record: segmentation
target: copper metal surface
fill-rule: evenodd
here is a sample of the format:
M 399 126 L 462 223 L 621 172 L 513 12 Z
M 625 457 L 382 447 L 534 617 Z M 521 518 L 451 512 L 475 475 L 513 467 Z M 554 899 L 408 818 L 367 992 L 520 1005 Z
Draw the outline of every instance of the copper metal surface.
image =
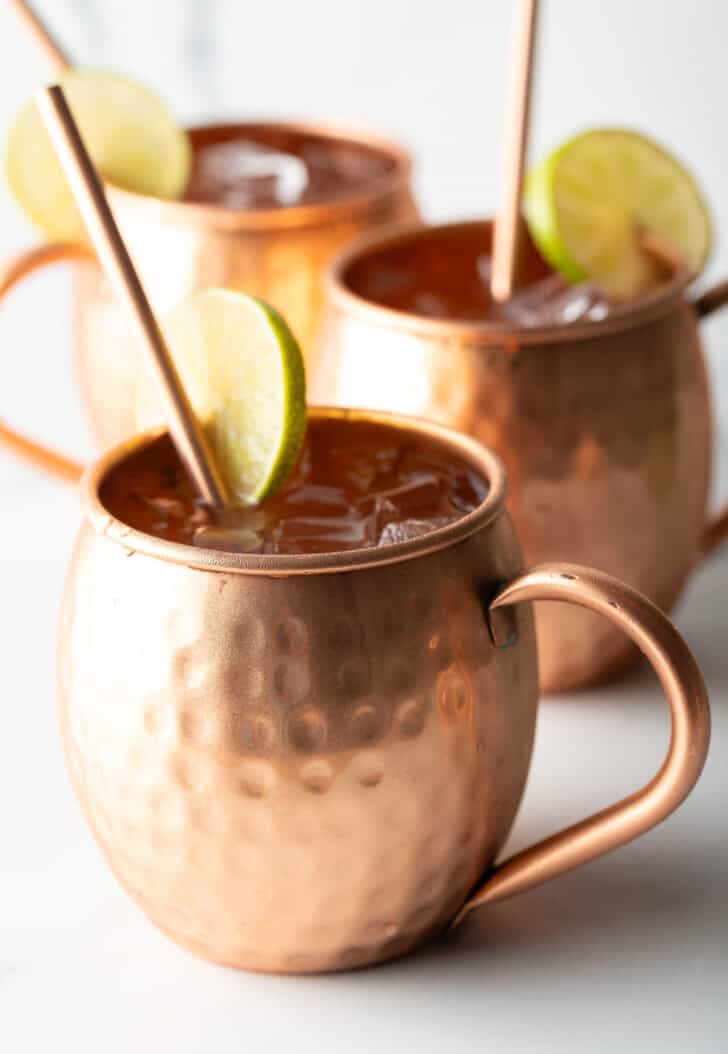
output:
M 521 203 L 528 138 L 534 66 L 534 57 L 538 17 L 538 0 L 518 0 L 515 6 L 512 49 L 509 56 L 508 87 L 503 134 L 503 149 L 499 203 L 494 229 L 491 286 L 491 294 L 496 302 L 508 301 L 518 283 L 517 268 L 521 227 Z
M 418 227 L 370 238 L 344 253 L 334 265 L 328 281 L 329 306 L 313 371 L 309 375 L 309 396 L 313 401 L 380 408 L 425 416 L 478 437 L 505 460 L 511 481 L 510 509 L 528 563 L 567 558 L 599 568 L 631 583 L 666 611 L 670 609 L 698 558 L 728 534 L 728 514 L 705 526 L 711 455 L 711 413 L 707 380 L 696 320 L 728 301 L 726 285 L 701 296 L 694 307 L 686 297 L 679 274 L 660 291 L 634 306 L 615 309 L 605 321 L 526 330 L 500 323 L 453 322 L 416 316 L 379 306 L 358 295 L 348 276 L 361 260 L 386 267 L 390 252 L 398 253 L 397 266 L 406 266 L 406 251 L 415 258 L 425 237 L 443 241 L 442 257 L 456 253 L 459 238 L 482 237 L 483 252 L 490 250 L 491 225 L 468 223 L 429 229 Z M 541 681 L 544 691 L 568 690 L 617 673 L 637 652 L 614 626 L 579 608 L 560 610 L 546 606 L 537 612 Z
M 66 70 L 70 64 L 68 57 L 44 23 L 26 0 L 8 0 L 34 41 L 56 72 L 60 73 Z
M 247 128 L 264 140 L 267 129 L 291 128 L 337 140 L 342 138 L 371 147 L 392 160 L 393 169 L 363 192 L 335 202 L 247 212 L 185 202 L 164 202 L 115 189 L 109 190 L 112 208 L 154 308 L 159 314 L 167 311 L 191 291 L 213 285 L 239 289 L 268 300 L 283 313 L 300 342 L 309 366 L 323 299 L 321 273 L 334 254 L 355 237 L 394 221 L 416 219 L 417 212 L 410 188 L 410 158 L 396 146 L 367 135 L 327 126 L 249 123 L 237 126 L 242 135 Z M 105 447 L 133 433 L 132 406 L 137 370 L 136 353 L 123 316 L 99 268 L 88 266 L 77 270 L 75 344 L 82 391 L 97 438 Z M 208 127 L 190 130 L 193 146 L 213 138 L 219 129 Z
M 17 455 L 33 463 L 37 467 L 68 481 L 78 482 L 84 467 L 64 455 L 19 433 L 15 430 L 0 422 L 0 443 Z M 0 269 L 0 299 L 21 282 L 23 278 L 47 265 L 64 260 L 78 261 L 89 257 L 89 250 L 80 246 L 60 245 L 44 245 L 20 255 L 9 261 Z
M 655 605 L 641 594 L 612 577 L 574 565 L 545 565 L 534 567 L 511 582 L 492 600 L 490 611 L 526 601 L 560 601 L 580 605 L 610 620 L 618 630 L 623 631 L 652 663 L 665 690 L 671 712 L 671 740 L 667 756 L 658 774 L 640 791 L 497 865 L 461 910 L 456 923 L 480 905 L 510 897 L 583 864 L 630 841 L 668 816 L 688 795 L 701 774 L 710 740 L 710 714 L 706 688 L 695 658 L 677 631 Z
M 160 327 L 136 272 L 108 204 L 100 179 L 86 149 L 60 86 L 54 85 L 37 91 L 36 101 L 89 236 L 116 297 L 126 308 L 139 347 L 143 349 L 147 367 L 155 381 L 165 421 L 181 461 L 203 501 L 218 509 L 224 508 L 229 502 L 226 486 L 220 474 L 205 433 L 191 405 Z
M 63 737 L 72 779 L 93 832 L 118 879 L 150 918 L 178 943 L 209 959 L 254 970 L 300 972 L 340 969 L 379 962 L 415 947 L 481 902 L 514 893 L 601 854 L 652 827 L 678 805 L 698 776 L 707 749 L 708 717 L 704 686 L 689 651 L 662 614 L 628 588 L 586 569 L 554 564 L 522 574 L 520 551 L 505 506 L 506 479 L 499 461 L 477 442 L 427 423 L 367 414 L 444 442 L 491 482 L 487 499 L 470 515 L 425 537 L 376 550 L 318 556 L 263 557 L 193 549 L 140 534 L 109 515 L 98 494 L 109 470 L 156 436 L 139 436 L 111 452 L 86 473 L 81 489 L 85 515 L 68 574 L 59 635 L 59 689 Z M 664 682 L 673 712 L 673 743 L 662 771 L 646 791 L 493 869 L 515 815 L 530 765 L 537 703 L 536 651 L 530 599 L 555 598 L 589 605 L 617 622 L 644 648 Z

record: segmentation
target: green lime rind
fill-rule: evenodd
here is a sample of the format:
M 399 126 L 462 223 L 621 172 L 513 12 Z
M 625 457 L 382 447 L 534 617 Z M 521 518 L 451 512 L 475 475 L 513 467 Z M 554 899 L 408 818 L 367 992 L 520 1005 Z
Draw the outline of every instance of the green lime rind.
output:
M 165 105 L 154 93 L 127 78 L 105 72 L 73 68 L 58 78 L 92 159 L 106 181 L 133 192 L 163 199 L 176 199 L 183 193 L 188 181 L 192 160 L 192 149 L 187 134 L 176 125 Z M 85 229 L 37 106 L 32 99 L 23 105 L 13 121 L 6 137 L 4 153 L 4 171 L 7 184 L 18 205 L 35 226 L 40 228 L 51 242 L 86 242 Z
M 570 282 L 577 283 L 585 280 L 586 276 L 583 270 L 571 257 L 560 235 L 555 198 L 554 188 L 560 157 L 567 148 L 568 144 L 554 152 L 538 164 L 532 167 L 527 174 L 524 187 L 524 205 L 527 223 L 533 240 L 546 262 Z
M 259 298 L 253 298 L 264 314 L 277 338 L 284 364 L 283 375 L 284 394 L 283 399 L 284 416 L 281 425 L 283 439 L 271 462 L 267 477 L 263 479 L 253 496 L 254 502 L 260 502 L 277 491 L 290 473 L 298 458 L 306 431 L 306 378 L 304 362 L 300 347 L 284 317 L 271 305 Z

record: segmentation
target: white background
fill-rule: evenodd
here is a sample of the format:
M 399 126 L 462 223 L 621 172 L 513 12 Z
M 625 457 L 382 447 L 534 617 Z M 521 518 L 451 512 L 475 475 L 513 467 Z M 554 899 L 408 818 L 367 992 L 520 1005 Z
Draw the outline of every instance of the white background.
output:
M 543 890 L 483 913 L 456 941 L 384 970 L 313 980 L 254 978 L 197 963 L 156 934 L 120 894 L 86 835 L 67 786 L 52 713 L 54 627 L 64 562 L 77 519 L 76 498 L 2 457 L 0 461 L 0 670 L 0 1051 L 72 1050 L 83 1052 L 237 1050 L 532 1051 L 723 1051 L 727 1050 L 728 847 L 726 756 L 728 752 L 728 563 L 716 560 L 697 576 L 677 617 L 705 670 L 713 696 L 716 735 L 706 777 L 683 811 L 645 841 Z M 503 0 L 312 0 L 251 3 L 235 0 L 47 0 L 38 4 L 78 62 L 127 70 L 153 85 L 170 100 L 181 121 L 246 116 L 329 118 L 365 124 L 405 141 L 418 161 L 416 188 L 428 219 L 489 214 L 495 201 L 510 4 Z M 718 0 L 552 0 L 544 3 L 533 135 L 534 157 L 586 125 L 609 123 L 645 129 L 680 154 L 697 174 L 713 207 L 718 242 L 707 278 L 728 275 L 728 5 Z M 522 844 L 635 787 L 657 765 L 667 734 L 659 693 L 645 674 L 578 700 L 544 706 L 534 771 L 514 843 Z M 0 412 L 83 455 L 91 451 L 73 391 L 68 351 L 67 278 L 60 273 L 32 280 L 3 307 L 0 319 Z M 0 131 L 16 106 L 47 75 L 43 63 L 0 3 Z M 721 449 L 728 447 L 728 312 L 705 327 L 722 431 Z M 36 238 L 0 190 L 0 254 L 24 247 Z

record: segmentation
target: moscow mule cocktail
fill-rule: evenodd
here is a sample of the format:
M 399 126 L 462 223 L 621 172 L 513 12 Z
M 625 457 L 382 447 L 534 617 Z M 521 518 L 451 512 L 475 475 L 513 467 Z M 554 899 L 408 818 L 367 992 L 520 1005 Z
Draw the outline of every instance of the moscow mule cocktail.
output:
M 487 492 L 486 482 L 463 461 L 431 439 L 371 421 L 332 417 L 310 419 L 303 448 L 296 467 L 278 491 L 259 506 L 239 506 L 226 510 L 223 517 L 198 500 L 169 440 L 164 438 L 118 466 L 104 483 L 103 500 L 111 513 L 134 528 L 176 542 L 235 552 L 290 554 L 347 551 L 405 541 L 448 524 L 478 507 Z

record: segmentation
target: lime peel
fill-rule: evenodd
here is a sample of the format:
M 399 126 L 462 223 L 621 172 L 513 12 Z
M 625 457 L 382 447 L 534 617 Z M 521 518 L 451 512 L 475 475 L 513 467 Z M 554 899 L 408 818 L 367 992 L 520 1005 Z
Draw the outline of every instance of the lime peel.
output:
M 545 259 L 571 282 L 593 280 L 614 300 L 634 299 L 655 284 L 659 276 L 654 259 L 645 249 L 640 235 L 644 232 L 675 246 L 677 255 L 683 257 L 693 276 L 700 273 L 709 255 L 712 238 L 709 212 L 701 191 L 686 168 L 662 147 L 635 132 L 619 129 L 596 129 L 577 136 L 565 143 L 529 172 L 525 188 L 525 210 L 531 234 Z
M 206 431 L 219 468 L 236 502 L 254 505 L 279 489 L 297 460 L 306 428 L 305 370 L 300 348 L 284 318 L 269 303 L 228 289 L 212 288 L 190 295 L 161 322 L 182 381 L 193 406 Z M 137 402 L 137 423 L 141 430 L 161 423 L 159 405 L 150 380 L 141 376 Z

